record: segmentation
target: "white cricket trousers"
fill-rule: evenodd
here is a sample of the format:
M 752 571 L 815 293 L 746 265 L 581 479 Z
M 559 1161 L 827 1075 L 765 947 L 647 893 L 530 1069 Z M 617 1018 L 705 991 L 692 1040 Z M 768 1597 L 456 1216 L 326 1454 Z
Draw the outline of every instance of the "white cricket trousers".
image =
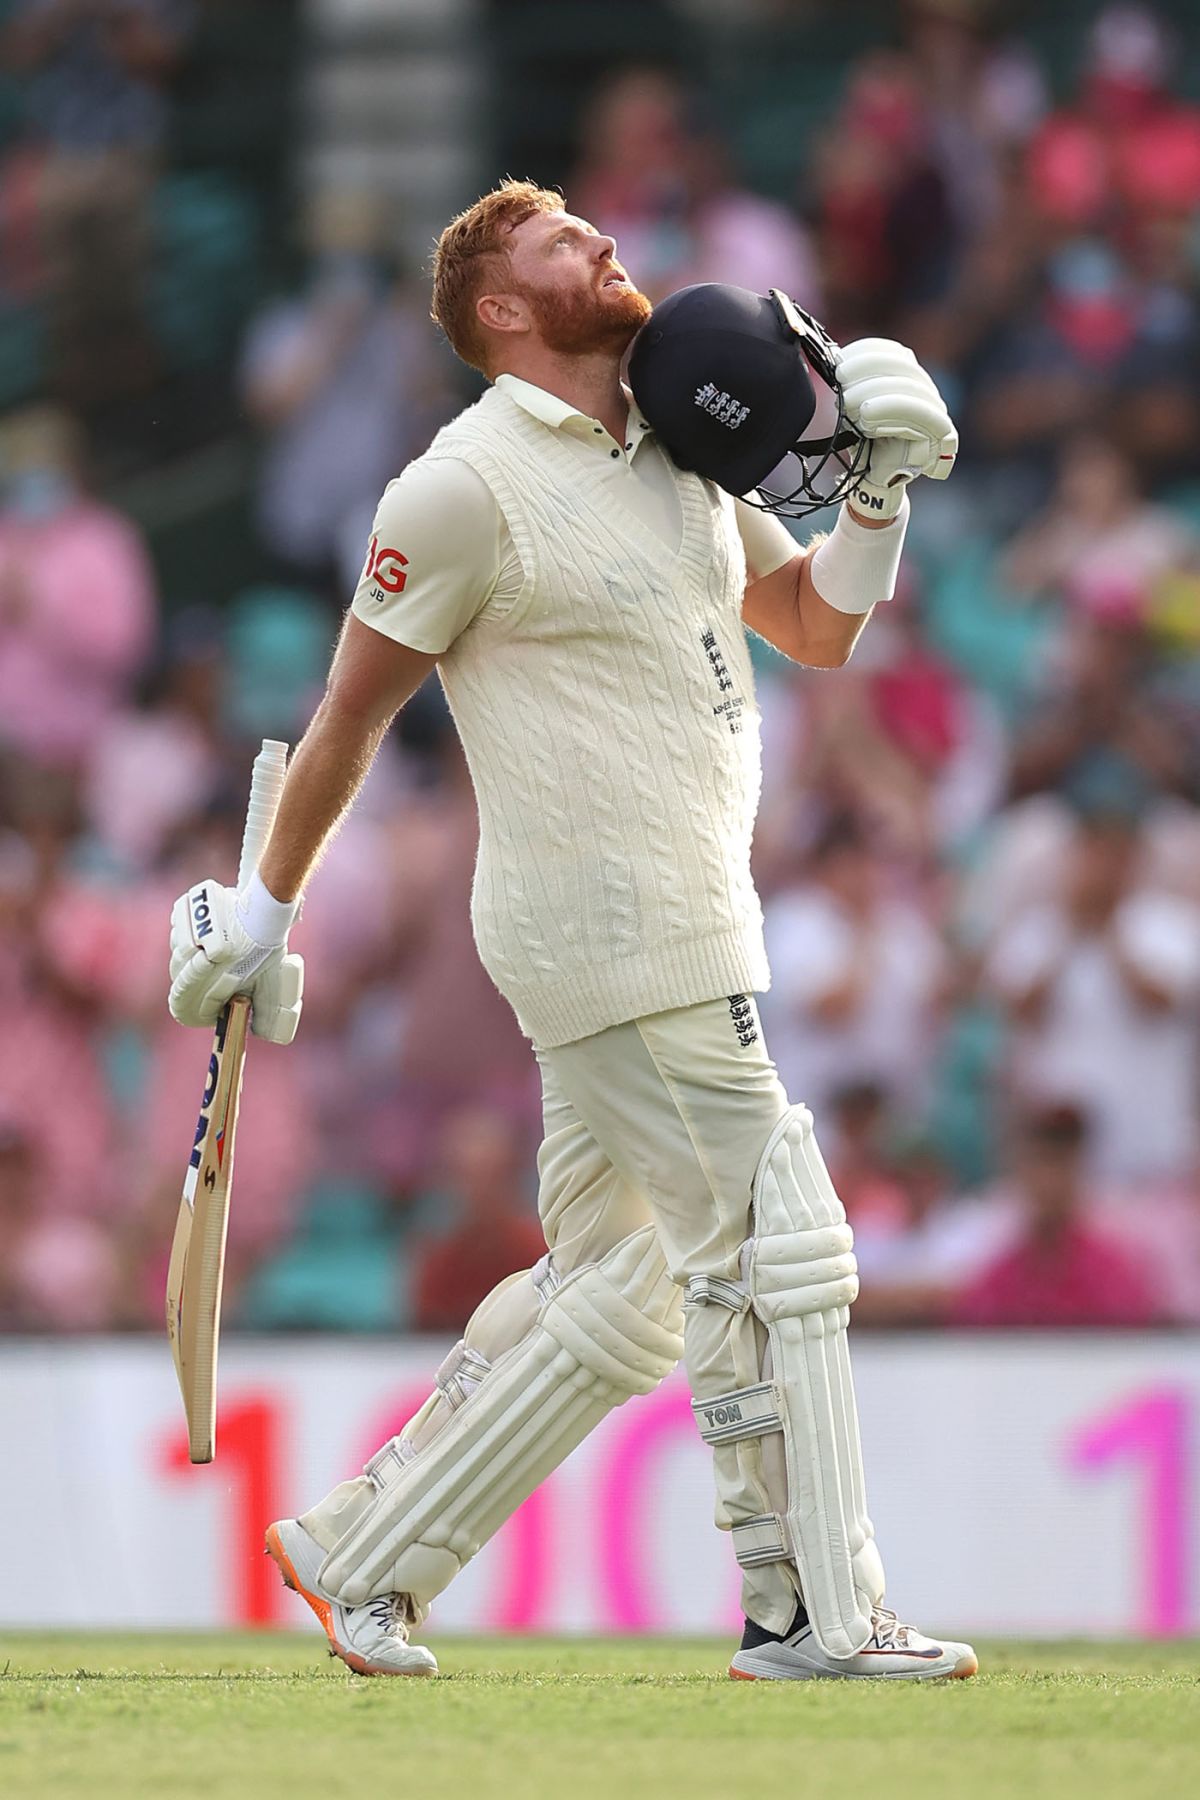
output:
M 749 1236 L 752 1182 L 767 1141 L 790 1103 L 767 1052 L 753 999 L 738 994 L 624 1023 L 565 1046 L 537 1050 L 544 1090 L 544 1140 L 538 1156 L 540 1216 L 554 1269 L 561 1278 L 601 1258 L 633 1233 L 653 1224 L 671 1277 L 681 1288 L 693 1277 L 740 1278 L 743 1246 Z M 513 1277 L 481 1303 L 466 1330 L 465 1341 L 494 1361 L 528 1330 L 538 1302 L 527 1279 Z M 777 1561 L 743 1570 L 743 1599 L 748 1614 L 762 1622 L 790 1622 L 800 1590 L 794 1563 Z M 344 1483 L 303 1519 L 328 1548 L 364 1503 L 365 1476 Z M 451 1415 L 435 1394 L 422 1412 L 414 1443 L 424 1449 Z M 699 1392 L 707 1324 L 685 1329 L 686 1359 Z M 758 1367 L 744 1371 L 742 1379 L 759 1380 Z M 718 1523 L 728 1523 L 718 1494 Z

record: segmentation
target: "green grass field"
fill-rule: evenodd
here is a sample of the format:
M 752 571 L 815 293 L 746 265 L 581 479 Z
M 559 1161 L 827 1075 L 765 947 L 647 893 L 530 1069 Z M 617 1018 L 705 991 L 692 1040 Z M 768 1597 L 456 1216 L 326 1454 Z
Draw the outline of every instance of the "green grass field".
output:
M 11 1635 L 0 1652 L 0 1793 L 10 1800 L 123 1800 L 145 1795 L 212 1800 L 460 1800 L 658 1800 L 902 1794 L 928 1800 L 991 1800 L 992 1796 L 1157 1800 L 1200 1794 L 1200 1645 L 987 1645 L 977 1680 L 924 1685 L 734 1683 L 722 1677 L 728 1644 L 693 1640 L 433 1640 L 446 1675 L 440 1681 L 360 1680 L 326 1657 L 316 1636 L 93 1636 Z

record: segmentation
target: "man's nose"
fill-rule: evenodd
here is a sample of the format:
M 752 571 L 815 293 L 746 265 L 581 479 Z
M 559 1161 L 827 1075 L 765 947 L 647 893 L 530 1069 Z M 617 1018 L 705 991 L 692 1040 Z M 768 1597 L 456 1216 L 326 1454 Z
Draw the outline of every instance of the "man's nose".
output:
M 599 262 L 615 259 L 615 238 L 601 235 L 596 238 L 595 243 L 597 258 Z

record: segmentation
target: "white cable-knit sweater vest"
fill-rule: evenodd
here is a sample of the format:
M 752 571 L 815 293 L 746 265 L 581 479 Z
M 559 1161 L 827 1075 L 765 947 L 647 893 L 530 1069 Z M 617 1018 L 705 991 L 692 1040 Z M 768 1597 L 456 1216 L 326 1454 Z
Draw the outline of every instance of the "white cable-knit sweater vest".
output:
M 761 780 L 759 724 L 741 615 L 746 565 L 731 500 L 694 475 L 677 473 L 684 534 L 676 554 L 630 512 L 597 495 L 579 452 L 496 388 L 441 431 L 425 456 L 466 461 L 487 483 L 505 519 L 525 574 L 519 597 L 505 606 L 489 602 L 440 661 L 441 678 L 465 748 L 479 806 L 480 836 L 471 914 L 481 960 L 535 1044 L 550 1048 L 643 1015 L 769 985 L 761 909 L 750 874 L 750 845 Z

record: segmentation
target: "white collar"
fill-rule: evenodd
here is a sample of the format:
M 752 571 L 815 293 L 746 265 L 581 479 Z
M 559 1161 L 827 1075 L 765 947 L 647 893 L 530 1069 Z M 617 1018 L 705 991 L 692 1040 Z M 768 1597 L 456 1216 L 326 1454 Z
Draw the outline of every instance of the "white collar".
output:
M 509 373 L 503 373 L 496 378 L 495 385 L 530 415 L 554 429 L 583 425 L 592 433 L 598 422 L 547 390 Z M 649 433 L 651 428 L 636 404 L 629 388 L 622 384 L 630 410 L 630 424 L 643 433 Z

